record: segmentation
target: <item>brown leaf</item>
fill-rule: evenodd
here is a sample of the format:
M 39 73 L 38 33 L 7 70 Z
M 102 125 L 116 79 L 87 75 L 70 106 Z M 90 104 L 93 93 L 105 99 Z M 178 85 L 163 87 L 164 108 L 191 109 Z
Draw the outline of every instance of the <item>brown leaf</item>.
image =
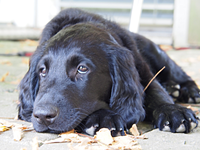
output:
M 90 141 L 92 141 L 88 138 L 83 138 L 81 142 L 82 143 L 77 144 L 74 148 L 72 145 L 70 146 L 72 150 L 73 149 L 78 150 L 83 149 L 81 150 L 85 149 L 89 149 L 89 147 L 91 143 Z
M 38 150 L 39 148 L 38 140 L 37 137 L 34 137 L 32 140 L 31 146 L 32 144 L 32 150 Z
M 25 44 L 29 46 L 37 46 L 38 45 L 38 41 L 33 41 L 35 40 L 26 39 L 28 40 L 23 41 L 23 44 Z
M 6 73 L 0 78 L 0 82 L 4 82 L 6 78 L 9 74 L 9 72 Z
M 52 140 L 45 141 L 42 143 L 47 144 L 60 143 L 72 142 L 70 141 L 72 140 L 68 140 L 60 137 L 61 138 L 57 138 Z
M 12 65 L 10 61 L 2 61 L 4 62 L 0 62 L 0 64 L 5 65 L 10 65 L 8 66 Z
M 135 139 L 135 137 L 130 135 L 125 135 L 127 136 L 122 136 L 114 137 L 114 141 L 112 145 L 113 148 L 118 149 L 127 149 L 136 150 L 141 149 L 141 147 Z
M 140 135 L 138 130 L 136 124 L 133 124 L 131 128 L 130 129 L 131 134 L 133 134 L 135 136 L 139 136 Z
M 63 134 L 59 135 L 60 137 L 53 140 L 51 140 L 43 142 L 45 144 L 60 143 L 70 142 L 77 143 L 81 143 L 81 141 L 83 138 L 84 137 L 80 137 L 78 134 L 74 133 L 70 133 L 66 134 Z
M 192 105 L 187 106 L 188 109 L 190 109 L 195 112 L 196 115 L 200 114 L 199 113 L 199 109 L 196 108 L 191 106 Z
M 13 135 L 13 139 L 16 141 L 20 141 L 22 138 L 23 134 L 22 129 L 18 128 L 20 127 L 14 126 L 16 127 L 12 127 Z
M 4 125 L 0 125 L 0 132 L 3 132 L 9 130 L 9 128 Z
M 101 128 L 96 134 L 94 138 L 84 135 L 77 133 L 73 133 L 74 131 L 67 132 L 59 135 L 59 138 L 52 140 L 43 142 L 44 144 L 61 143 L 66 142 L 70 142 L 72 143 L 68 144 L 69 149 L 74 150 L 84 149 L 93 150 L 93 149 L 98 150 L 104 150 L 123 149 L 140 150 L 141 148 L 141 147 L 137 142 L 135 139 L 138 138 L 147 138 L 144 136 L 137 136 L 137 137 L 130 135 L 114 137 L 114 139 L 111 135 L 111 134 L 110 130 L 106 128 Z M 71 145 L 74 143 L 80 143 L 75 146 Z
M 25 58 L 22 57 L 22 63 L 25 64 L 29 64 L 29 59 Z
M 13 123 L 11 123 L 5 120 L 1 119 L 0 120 L 0 124 L 3 124 L 1 125 L 8 127 L 6 128 L 11 128 L 13 125 Z
M 97 132 L 96 133 L 95 137 L 94 137 L 96 140 L 106 144 L 107 145 L 112 144 L 113 140 L 113 136 L 112 138 L 110 130 L 106 128 L 103 128 L 101 129 Z
M 172 50 L 174 48 L 170 45 L 159 45 L 160 48 L 165 51 Z
M 60 136 L 61 137 L 67 134 L 74 133 L 75 133 L 75 130 L 73 128 L 72 130 L 65 132 L 62 133 L 57 136 Z
M 8 121 L 1 119 L 0 120 L 0 125 L 1 123 L 0 127 L 0 129 L 2 125 L 2 130 L 6 131 L 7 130 L 10 128 L 12 128 L 13 135 L 13 139 L 16 141 L 20 141 L 22 139 L 23 135 L 23 131 L 28 131 L 33 129 L 33 128 L 31 125 L 30 127 L 22 125 L 23 124 L 13 123 L 12 123 Z
M 185 73 L 189 76 L 191 76 L 195 75 L 195 72 L 193 71 L 188 71 Z
M 141 136 L 137 136 L 134 138 L 139 139 L 147 139 L 149 138 L 144 135 L 139 135 Z
M 11 84 L 18 85 L 19 84 L 21 80 L 19 79 L 16 80 L 9 83 Z

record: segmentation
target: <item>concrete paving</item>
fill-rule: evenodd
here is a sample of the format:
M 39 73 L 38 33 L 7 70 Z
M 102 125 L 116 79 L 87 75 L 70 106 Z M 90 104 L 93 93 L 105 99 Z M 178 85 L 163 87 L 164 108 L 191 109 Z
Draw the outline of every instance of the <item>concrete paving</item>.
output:
M 20 124 L 24 124 L 29 126 L 32 124 L 22 121 L 13 120 L 17 114 L 18 92 L 17 88 L 20 80 L 21 80 L 28 69 L 28 57 L 20 57 L 14 56 L 10 57 L 0 56 L 0 78 L 8 72 L 10 74 L 6 77 L 4 82 L 0 82 L 0 119 L 4 119 L 12 122 Z M 152 130 L 152 126 L 148 124 L 139 124 L 139 130 L 148 131 L 144 134 L 149 138 L 145 140 L 137 140 L 141 146 L 145 150 L 161 150 L 176 149 L 187 150 L 189 149 L 196 150 L 200 149 L 200 126 L 188 134 L 180 133 L 176 133 L 162 132 L 157 129 Z M 12 131 L 11 130 L 0 133 L 0 150 L 19 150 L 25 148 L 28 150 L 32 150 L 31 143 L 33 138 L 37 137 L 39 141 L 44 141 L 57 138 L 57 134 L 42 133 L 38 133 L 34 131 L 29 131 L 24 133 L 24 136 L 21 141 L 14 141 L 13 138 Z M 190 50 L 174 51 L 173 50 L 166 52 L 185 70 L 200 86 L 200 50 Z M 30 45 L 26 43 L 24 45 L 17 42 L 0 42 L 0 53 L 6 53 L 22 51 L 31 51 L 35 49 L 36 45 Z M 58 143 L 56 144 L 40 144 L 39 150 L 52 150 L 56 149 L 63 150 L 69 149 L 67 145 L 69 143 Z M 196 108 L 200 110 L 199 104 Z

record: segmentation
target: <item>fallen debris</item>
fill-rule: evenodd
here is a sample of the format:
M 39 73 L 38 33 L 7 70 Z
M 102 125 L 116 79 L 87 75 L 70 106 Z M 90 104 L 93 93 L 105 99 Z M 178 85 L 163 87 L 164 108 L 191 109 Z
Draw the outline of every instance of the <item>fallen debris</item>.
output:
M 112 144 L 114 140 L 112 136 L 111 135 L 110 129 L 109 131 L 107 128 L 103 128 L 99 130 L 94 137 L 96 140 L 106 144 L 107 145 L 108 145 Z
M 0 82 L 5 82 L 6 77 L 9 75 L 9 72 L 5 73 L 0 79 Z
M 192 105 L 187 106 L 188 109 L 190 109 L 195 112 L 196 115 L 200 114 L 199 113 L 199 109 L 196 108 L 191 106 Z
M 131 134 L 133 134 L 135 136 L 139 136 L 140 135 L 138 130 L 136 124 L 133 124 L 131 128 L 130 129 Z
M 59 138 L 52 140 L 43 142 L 44 144 L 61 143 L 66 142 L 70 142 L 70 144 L 68 144 L 68 146 L 71 150 L 86 149 L 91 149 L 102 150 L 107 149 L 105 150 L 120 149 L 124 149 L 137 150 L 141 149 L 141 147 L 135 139 L 136 139 L 136 137 L 131 135 L 121 136 L 116 137 L 112 137 L 111 134 L 110 130 L 106 128 L 103 128 L 99 130 L 93 138 L 87 135 L 81 136 L 83 134 L 75 133 L 71 132 L 62 134 L 59 135 Z M 72 145 L 75 143 L 80 143 L 75 146 Z M 143 138 L 144 139 L 147 137 Z
M 3 132 L 9 130 L 9 128 L 4 125 L 0 125 L 0 132 Z
M 34 137 L 31 143 L 32 147 L 32 150 L 38 150 L 39 148 L 38 140 L 37 137 Z
M 16 126 L 17 127 L 14 126 L 13 128 L 12 126 L 13 138 L 15 141 L 20 141 L 22 139 L 23 135 L 22 129 Z
M 71 150 L 87 149 L 91 150 L 95 149 L 96 150 L 113 150 L 118 149 L 122 150 L 126 149 L 133 150 L 139 150 L 142 148 L 141 147 L 136 140 L 137 139 L 145 139 L 147 138 L 143 135 L 139 135 L 136 125 L 133 125 L 132 130 L 134 131 L 131 133 L 135 135 L 130 135 L 128 134 L 124 136 L 113 137 L 111 136 L 111 132 L 108 128 L 103 128 L 98 131 L 94 137 L 79 133 L 77 133 L 73 130 L 63 133 L 59 134 L 57 139 L 42 142 L 43 144 L 64 143 L 69 143 L 68 146 Z M 21 139 L 25 136 L 24 133 L 25 131 L 28 132 L 33 130 L 33 126 L 29 127 L 22 124 L 12 123 L 2 119 L 0 119 L 0 132 L 3 132 L 12 129 L 13 135 L 13 139 L 16 141 L 21 141 Z M 38 150 L 39 148 L 37 137 L 36 137 L 32 140 L 31 144 L 32 146 L 32 150 Z
M 0 119 L 0 131 L 2 132 L 12 129 L 13 135 L 13 139 L 16 141 L 20 141 L 23 137 L 23 131 L 28 131 L 33 129 L 33 127 L 31 126 L 29 127 L 21 124 L 13 123 L 10 122 L 2 119 Z

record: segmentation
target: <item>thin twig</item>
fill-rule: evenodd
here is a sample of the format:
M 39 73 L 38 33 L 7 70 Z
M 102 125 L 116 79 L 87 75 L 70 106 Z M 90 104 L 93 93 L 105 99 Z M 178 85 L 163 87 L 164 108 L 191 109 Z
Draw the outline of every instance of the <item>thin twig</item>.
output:
M 13 118 L 11 117 L 1 117 L 0 115 L 0 119 L 13 119 L 14 121 L 14 116 Z
M 164 68 L 165 70 L 165 66 L 159 70 L 149 82 L 145 88 L 144 88 L 143 92 L 145 92 L 145 91 L 153 81 L 158 75 L 159 73 L 160 75 L 161 70 L 162 72 Z

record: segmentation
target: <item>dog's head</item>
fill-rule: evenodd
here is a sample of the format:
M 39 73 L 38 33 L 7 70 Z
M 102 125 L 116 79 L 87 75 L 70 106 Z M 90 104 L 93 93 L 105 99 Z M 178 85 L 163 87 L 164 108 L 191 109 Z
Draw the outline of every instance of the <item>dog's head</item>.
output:
M 21 89 L 20 96 L 21 102 L 19 106 L 19 118 L 30 121 L 30 117 L 35 129 L 39 132 L 49 131 L 52 132 L 62 132 L 70 130 L 78 126 L 82 120 L 95 111 L 101 109 L 111 109 L 117 112 L 123 112 L 123 119 L 127 119 L 129 113 L 134 111 L 137 113 L 143 112 L 141 94 L 142 96 L 142 90 L 139 81 L 139 77 L 134 64 L 134 59 L 131 52 L 120 45 L 120 41 L 118 41 L 107 31 L 103 27 L 99 27 L 90 23 L 79 23 L 79 24 L 68 26 L 61 30 L 55 35 L 47 41 L 40 45 L 32 57 L 30 63 L 30 67 L 28 72 L 21 83 Z M 145 114 L 140 114 L 132 121 L 136 122 Z M 121 105 L 132 106 L 132 110 L 127 109 L 124 107 L 120 107 Z

